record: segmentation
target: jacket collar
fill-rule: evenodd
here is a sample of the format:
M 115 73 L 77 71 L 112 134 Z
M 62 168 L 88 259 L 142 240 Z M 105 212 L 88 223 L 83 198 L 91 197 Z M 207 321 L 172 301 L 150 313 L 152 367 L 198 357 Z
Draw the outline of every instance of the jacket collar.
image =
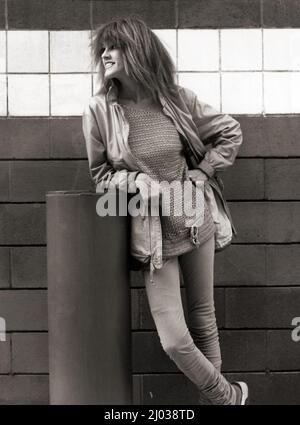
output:
M 118 88 L 116 84 L 113 80 L 110 80 L 109 86 L 106 95 L 107 101 L 113 104 L 118 102 Z

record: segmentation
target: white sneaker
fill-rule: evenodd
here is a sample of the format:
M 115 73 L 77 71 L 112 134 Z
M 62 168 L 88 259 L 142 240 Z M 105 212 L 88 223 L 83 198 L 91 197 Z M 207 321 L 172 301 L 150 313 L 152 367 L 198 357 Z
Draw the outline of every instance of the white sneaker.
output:
M 241 405 L 245 405 L 247 400 L 249 396 L 249 392 L 248 385 L 244 382 L 240 381 L 236 381 L 232 383 L 232 385 L 234 384 L 238 386 L 241 390 L 242 395 L 241 400 L 240 406 Z

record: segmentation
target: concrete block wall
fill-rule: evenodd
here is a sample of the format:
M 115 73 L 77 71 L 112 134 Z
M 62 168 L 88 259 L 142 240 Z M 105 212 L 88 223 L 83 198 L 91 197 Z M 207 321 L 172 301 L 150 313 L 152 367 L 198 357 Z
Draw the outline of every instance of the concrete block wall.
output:
M 48 404 L 47 309 L 45 194 L 48 190 L 91 189 L 80 117 L 84 102 L 97 88 L 96 76 L 90 65 L 88 35 L 96 25 L 118 15 L 139 13 L 162 39 L 176 62 L 179 83 L 193 89 L 202 98 L 220 110 L 232 114 L 241 124 L 245 141 L 234 166 L 224 174 L 225 190 L 239 234 L 230 248 L 216 255 L 215 269 L 216 307 L 223 360 L 223 371 L 229 379 L 243 378 L 250 383 L 252 404 L 300 404 L 300 344 L 291 339 L 292 319 L 300 316 L 299 246 L 300 190 L 300 123 L 299 118 L 300 66 L 297 48 L 300 35 L 300 5 L 298 0 L 58 0 L 0 0 L 0 314 L 6 319 L 7 341 L 0 343 L 0 404 Z M 163 352 L 151 318 L 140 273 L 131 272 L 134 399 L 136 404 L 191 404 L 197 402 L 194 387 Z M 182 295 L 185 303 L 185 289 L 182 281 Z

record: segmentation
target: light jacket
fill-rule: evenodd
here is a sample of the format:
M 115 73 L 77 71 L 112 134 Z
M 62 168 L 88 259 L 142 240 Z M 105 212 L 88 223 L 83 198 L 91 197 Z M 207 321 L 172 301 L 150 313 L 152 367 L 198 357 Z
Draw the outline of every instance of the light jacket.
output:
M 192 90 L 177 85 L 178 99 L 176 103 L 159 95 L 163 113 L 171 118 L 177 130 L 182 141 L 188 163 L 189 169 L 201 169 L 208 177 L 209 183 L 219 194 L 226 212 L 231 222 L 233 233 L 237 233 L 225 198 L 222 192 L 224 187 L 218 173 L 224 170 L 233 164 L 242 143 L 242 132 L 239 122 L 229 115 L 217 111 L 210 105 L 200 100 Z M 134 166 L 135 162 L 128 143 L 129 129 L 129 124 L 122 107 L 118 102 L 118 88 L 112 79 L 107 93 L 103 89 L 91 98 L 83 113 L 83 131 L 86 143 L 90 174 L 97 188 L 97 192 L 107 189 L 110 185 L 121 188 L 122 184 L 127 184 L 127 191 L 133 193 L 137 191 L 135 180 L 140 171 Z M 157 268 L 161 267 L 162 259 L 160 254 L 153 259 Z M 159 221 L 159 217 L 153 217 L 155 226 L 155 219 Z

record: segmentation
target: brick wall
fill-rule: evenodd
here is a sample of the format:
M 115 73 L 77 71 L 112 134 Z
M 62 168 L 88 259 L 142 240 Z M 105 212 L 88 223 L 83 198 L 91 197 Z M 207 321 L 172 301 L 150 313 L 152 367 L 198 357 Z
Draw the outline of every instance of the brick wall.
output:
M 88 34 L 95 25 L 117 15 L 138 12 L 166 43 L 177 65 L 179 83 L 195 90 L 204 99 L 219 109 L 232 115 L 241 123 L 245 140 L 234 167 L 224 174 L 225 190 L 238 232 L 233 245 L 216 256 L 215 279 L 216 312 L 220 333 L 224 372 L 229 379 L 243 378 L 250 384 L 252 404 L 300 404 L 300 344 L 291 340 L 291 319 L 300 316 L 299 264 L 300 168 L 299 118 L 300 106 L 299 57 L 295 54 L 300 36 L 300 5 L 298 0 L 153 0 L 149 1 L 27 0 L 0 0 L 0 305 L 0 316 L 6 318 L 7 342 L 0 342 L 0 403 L 48 404 L 47 305 L 45 204 L 45 191 L 69 189 L 91 189 L 80 117 L 84 102 L 96 89 L 97 83 L 87 55 Z M 161 348 L 148 307 L 140 273 L 131 272 L 134 393 L 135 403 L 147 404 L 154 403 L 196 403 L 194 387 L 178 370 Z M 202 57 L 195 55 L 200 45 L 204 51 Z M 185 302 L 185 289 L 182 281 L 182 294 Z

